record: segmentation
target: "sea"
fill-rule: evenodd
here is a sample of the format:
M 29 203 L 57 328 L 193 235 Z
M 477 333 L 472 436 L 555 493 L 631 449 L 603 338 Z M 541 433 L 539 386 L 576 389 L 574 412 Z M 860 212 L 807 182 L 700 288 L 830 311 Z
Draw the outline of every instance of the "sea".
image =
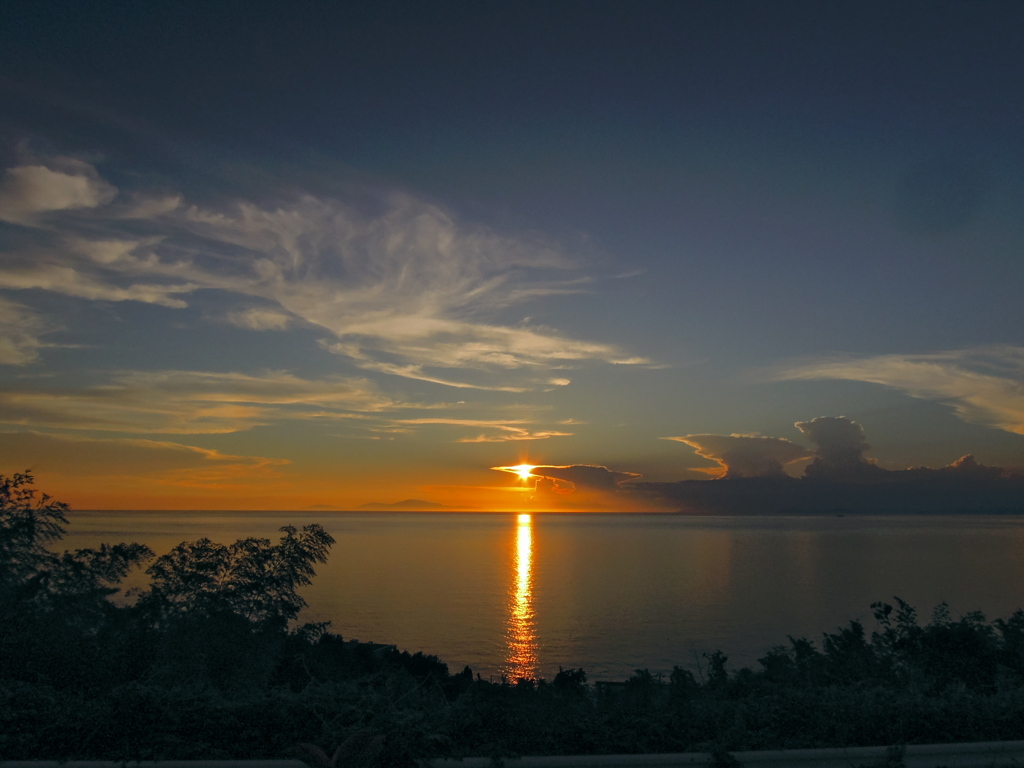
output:
M 1024 517 L 1011 515 L 817 516 L 705 516 L 623 513 L 594 514 L 72 511 L 63 547 L 72 549 L 128 540 L 148 544 L 159 556 L 181 542 L 206 538 L 226 544 L 252 535 L 276 540 L 280 526 L 320 523 L 336 540 L 327 563 L 318 566 L 315 581 L 301 592 L 308 604 L 299 622 L 330 621 L 330 629 L 347 639 L 395 645 L 401 650 L 436 655 L 455 673 L 467 666 L 485 679 L 552 678 L 561 669 L 583 669 L 590 680 L 623 680 L 641 669 L 666 676 L 676 665 L 703 675 L 709 652 L 723 651 L 731 668 L 754 665 L 771 648 L 805 636 L 821 647 L 822 635 L 858 619 L 869 633 L 876 628 L 871 603 L 906 600 L 926 622 L 938 604 L 946 603 L 954 617 L 980 610 L 990 619 L 1005 618 L 1024 606 Z M 146 575 L 137 571 L 125 586 L 144 587 Z

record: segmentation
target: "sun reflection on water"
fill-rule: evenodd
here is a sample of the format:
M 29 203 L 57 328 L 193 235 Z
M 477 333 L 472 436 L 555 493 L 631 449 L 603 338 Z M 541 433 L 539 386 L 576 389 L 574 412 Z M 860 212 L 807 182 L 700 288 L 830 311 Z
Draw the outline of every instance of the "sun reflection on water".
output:
M 533 552 L 532 519 L 530 514 L 519 514 L 514 557 L 514 582 L 510 594 L 509 619 L 507 633 L 507 655 L 503 672 L 512 682 L 521 678 L 535 679 L 537 666 L 537 644 L 535 632 L 533 605 L 533 585 L 532 560 Z

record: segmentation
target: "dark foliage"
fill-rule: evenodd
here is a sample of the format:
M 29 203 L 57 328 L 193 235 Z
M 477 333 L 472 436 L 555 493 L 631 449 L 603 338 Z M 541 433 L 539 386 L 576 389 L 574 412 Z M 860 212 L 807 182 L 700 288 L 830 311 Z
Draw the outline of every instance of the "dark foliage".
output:
M 247 538 L 227 546 L 205 539 L 179 544 L 169 553 L 158 558 L 146 572 L 152 577 L 152 586 L 138 600 L 139 609 L 150 614 L 152 620 L 159 625 L 181 617 L 193 619 L 227 613 L 242 617 L 254 624 L 285 624 L 296 617 L 306 602 L 296 593 L 299 587 L 310 584 L 316 563 L 324 563 L 334 540 L 320 525 L 306 525 L 300 533 L 293 525 L 280 528 L 284 535 L 276 546 L 264 538 Z
M 334 541 L 319 526 L 285 527 L 279 543 L 248 538 L 226 546 L 206 540 L 182 544 L 150 565 L 151 586 L 130 606 L 107 600 L 130 569 L 153 557 L 144 545 L 124 544 L 57 554 L 49 548 L 63 536 L 66 506 L 35 493 L 30 474 L 19 474 L 0 483 L 0 759 L 101 759 L 124 760 L 300 757 L 313 767 L 409 765 L 434 756 L 492 756 L 707 751 L 723 766 L 737 750 L 1024 739 L 1024 611 L 990 622 L 978 612 L 954 620 L 941 604 L 926 625 L 905 601 L 873 604 L 876 627 L 870 634 L 859 621 L 823 635 L 820 648 L 808 638 L 793 638 L 767 652 L 756 669 L 730 670 L 722 652 L 706 654 L 696 673 L 676 666 L 667 678 L 642 669 L 623 682 L 589 684 L 583 669 L 561 669 L 553 680 L 482 681 L 467 668 L 453 675 L 437 657 L 345 640 L 322 624 L 292 625 L 304 603 L 296 591 L 310 581 Z

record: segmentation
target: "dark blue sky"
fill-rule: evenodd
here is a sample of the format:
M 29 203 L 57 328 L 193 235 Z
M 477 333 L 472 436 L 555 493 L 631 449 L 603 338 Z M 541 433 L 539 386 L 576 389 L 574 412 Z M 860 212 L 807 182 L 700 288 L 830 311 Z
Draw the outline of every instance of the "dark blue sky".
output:
M 798 439 L 793 422 L 842 413 L 863 423 L 881 464 L 943 464 L 970 450 L 989 463 L 1024 465 L 1020 287 L 1024 282 L 1024 6 L 1016 2 L 679 2 L 65 3 L 7 2 L 0 14 L 0 152 L 7 175 L 0 196 L 11 208 L 0 226 L 9 390 L 40 392 L 5 406 L 10 429 L 43 429 L 53 439 L 161 438 L 169 427 L 121 414 L 104 428 L 51 412 L 49 384 L 111 386 L 126 372 L 146 372 L 150 397 L 157 373 L 191 371 L 190 388 L 211 374 L 261 376 L 283 371 L 307 383 L 365 379 L 382 398 L 372 436 L 393 438 L 371 464 L 432 462 L 484 467 L 532 457 L 545 463 L 594 463 L 671 480 L 706 462 L 662 437 L 743 432 Z M 367 406 L 356 398 L 330 436 L 281 411 L 185 432 L 189 448 L 290 461 L 313 474 L 356 451 Z M 302 427 L 317 433 L 306 448 L 284 448 L 285 435 Z M 425 406 L 445 423 L 422 422 Z

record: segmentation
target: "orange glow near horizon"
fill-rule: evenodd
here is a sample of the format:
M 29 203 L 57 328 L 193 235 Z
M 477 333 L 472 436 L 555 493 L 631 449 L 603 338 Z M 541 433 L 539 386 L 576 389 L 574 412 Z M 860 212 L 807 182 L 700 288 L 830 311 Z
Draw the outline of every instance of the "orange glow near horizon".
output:
M 514 555 L 514 580 L 510 595 L 509 619 L 507 633 L 507 653 L 504 674 L 512 681 L 520 679 L 535 679 L 537 666 L 537 642 L 535 632 L 533 605 L 533 571 L 532 567 L 533 553 L 532 519 L 530 514 L 519 514 Z

